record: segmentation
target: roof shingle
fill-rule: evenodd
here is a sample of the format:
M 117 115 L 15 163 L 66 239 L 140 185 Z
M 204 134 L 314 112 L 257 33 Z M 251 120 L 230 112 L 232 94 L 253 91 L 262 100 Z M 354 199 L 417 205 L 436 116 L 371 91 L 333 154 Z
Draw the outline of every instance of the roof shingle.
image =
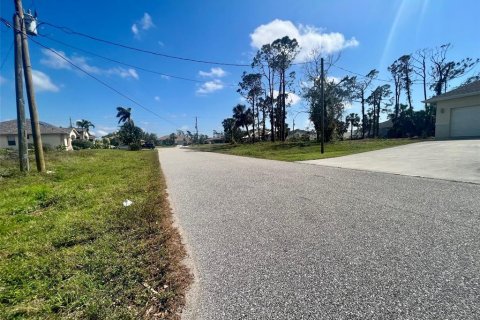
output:
M 459 87 L 450 91 L 426 100 L 425 102 L 430 103 L 445 100 L 447 100 L 459 97 L 467 96 L 471 95 L 480 94 L 480 79 L 469 84 L 462 86 Z
M 40 126 L 40 130 L 41 134 L 69 134 L 72 130 L 72 128 L 60 128 L 50 124 L 43 122 L 39 122 Z M 17 123 L 17 119 L 12 120 L 0 122 L 0 134 L 4 135 L 7 134 L 18 134 Z M 26 126 L 27 134 L 32 134 L 32 131 L 30 119 L 26 119 Z

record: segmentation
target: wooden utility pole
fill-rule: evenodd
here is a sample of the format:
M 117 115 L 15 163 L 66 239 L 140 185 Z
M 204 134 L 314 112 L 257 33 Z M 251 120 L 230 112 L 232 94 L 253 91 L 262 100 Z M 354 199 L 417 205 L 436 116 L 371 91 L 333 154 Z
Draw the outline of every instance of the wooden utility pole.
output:
M 20 171 L 24 172 L 29 171 L 28 148 L 27 135 L 25 125 L 26 124 L 24 103 L 23 88 L 22 52 L 21 45 L 21 32 L 20 19 L 18 15 L 14 14 L 13 18 L 14 22 L 14 48 L 15 80 L 16 101 L 17 113 L 18 143 L 19 157 Z
M 324 152 L 325 131 L 325 111 L 324 90 L 324 60 L 325 59 L 321 58 L 321 92 L 320 96 L 321 102 L 321 148 L 321 154 L 325 153 Z
M 196 135 L 196 142 L 198 145 L 199 140 L 198 131 L 198 120 L 196 115 L 195 119 L 195 123 Z
M 22 5 L 21 0 L 14 0 L 15 4 L 16 12 L 20 19 L 21 25 L 22 52 L 24 76 L 29 106 L 30 117 L 35 151 L 36 164 L 38 172 L 45 172 L 45 165 L 42 142 L 39 124 L 39 120 L 36 101 L 35 99 L 32 75 L 32 69 L 30 60 L 29 49 Z

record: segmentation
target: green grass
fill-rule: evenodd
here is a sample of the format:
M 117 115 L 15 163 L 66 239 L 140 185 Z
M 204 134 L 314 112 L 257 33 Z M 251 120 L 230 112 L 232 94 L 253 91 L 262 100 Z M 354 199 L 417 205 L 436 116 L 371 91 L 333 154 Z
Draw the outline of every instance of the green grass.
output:
M 263 142 L 252 144 L 230 144 L 202 145 L 193 147 L 194 150 L 212 152 L 216 152 L 241 156 L 246 156 L 267 159 L 287 161 L 298 161 L 320 159 L 343 156 L 363 152 L 377 150 L 390 147 L 398 146 L 420 141 L 422 140 L 402 139 L 367 139 L 363 140 L 355 140 L 339 141 L 325 144 L 325 150 L 324 154 L 320 154 L 320 144 L 313 142 L 277 142 L 273 143 L 269 142 Z
M 7 319 L 61 319 L 65 318 L 84 319 L 130 319 L 156 316 L 175 319 L 174 310 L 183 304 L 183 292 L 188 281 L 188 274 L 180 262 L 184 253 L 177 233 L 171 226 L 171 216 L 165 196 L 165 186 L 155 151 L 134 152 L 117 150 L 93 150 L 47 153 L 47 169 L 54 172 L 47 174 L 38 174 L 34 170 L 26 176 L 18 172 L 15 154 L 2 150 L 0 154 L 0 319 Z M 129 207 L 123 207 L 122 201 L 128 198 L 135 203 Z

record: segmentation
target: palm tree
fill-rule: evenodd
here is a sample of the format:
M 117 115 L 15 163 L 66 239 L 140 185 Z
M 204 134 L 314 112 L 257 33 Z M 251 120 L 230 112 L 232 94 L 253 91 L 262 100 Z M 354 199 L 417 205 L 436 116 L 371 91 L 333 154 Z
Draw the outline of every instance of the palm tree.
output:
M 116 117 L 119 118 L 118 124 L 119 123 L 133 123 L 133 121 L 131 118 L 131 108 L 117 107 L 117 113 Z
M 90 127 L 95 128 L 95 125 L 91 122 L 88 120 L 82 119 L 76 122 L 77 127 L 84 129 L 87 134 L 89 134 L 89 129 Z M 84 137 L 84 134 L 83 135 Z
M 233 117 L 235 120 L 235 125 L 238 129 L 238 127 L 243 127 L 246 129 L 249 140 L 250 140 L 250 133 L 248 128 L 250 124 L 253 124 L 254 119 L 252 109 L 250 108 L 247 109 L 245 105 L 239 104 L 233 108 Z
M 351 141 L 353 138 L 353 127 L 357 127 L 358 128 L 360 121 L 360 117 L 355 113 L 350 113 L 346 118 L 346 122 L 351 125 Z

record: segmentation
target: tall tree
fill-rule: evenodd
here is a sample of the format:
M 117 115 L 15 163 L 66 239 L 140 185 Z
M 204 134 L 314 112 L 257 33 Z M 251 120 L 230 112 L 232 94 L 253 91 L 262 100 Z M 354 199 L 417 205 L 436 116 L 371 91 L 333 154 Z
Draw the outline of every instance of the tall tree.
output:
M 331 55 L 325 58 L 324 87 L 324 97 L 325 105 L 323 109 L 325 121 L 325 141 L 329 141 L 335 138 L 341 138 L 344 127 L 343 121 L 343 116 L 346 104 L 350 102 L 355 95 L 355 77 L 345 77 L 338 81 L 336 79 L 328 77 L 329 67 L 335 63 L 340 57 Z M 317 141 L 321 138 L 320 134 L 322 127 L 321 118 L 322 114 L 322 110 L 320 98 L 321 62 L 322 53 L 314 51 L 311 56 L 309 64 L 305 64 L 305 74 L 308 85 L 304 86 L 303 91 L 303 96 L 310 104 L 310 118 L 317 133 Z
M 366 117 L 365 108 L 365 98 L 366 100 L 365 94 L 367 91 L 372 82 L 378 75 L 379 71 L 375 69 L 372 69 L 364 78 L 364 79 L 360 81 L 356 81 L 355 91 L 356 93 L 355 98 L 357 98 L 361 100 L 362 119 L 362 139 L 365 137 L 366 125 L 368 121 Z
M 262 130 L 261 139 L 264 140 L 266 139 L 266 113 L 268 108 L 268 104 L 265 98 L 261 97 L 260 97 L 257 103 L 257 109 L 260 109 L 262 114 Z
M 262 46 L 260 50 L 258 50 L 254 58 L 252 63 L 252 67 L 258 69 L 267 82 L 267 90 L 265 90 L 265 98 L 264 103 L 266 103 L 268 107 L 268 111 L 270 115 L 271 141 L 273 142 L 275 141 L 274 110 L 274 104 L 275 100 L 274 96 L 275 76 L 275 71 L 274 67 L 275 63 L 275 56 L 274 51 L 270 43 Z
M 411 55 L 403 55 L 397 60 L 400 62 L 400 66 L 401 70 L 403 86 L 405 90 L 407 97 L 407 101 L 410 109 L 413 109 L 412 102 L 412 76 L 413 68 L 412 64 Z
M 95 128 L 95 125 L 91 122 L 88 120 L 82 119 L 76 122 L 77 127 L 84 129 L 86 133 L 89 133 L 89 129 L 91 128 Z
M 386 85 L 379 86 L 374 89 L 371 94 L 367 99 L 367 103 L 372 104 L 373 114 L 373 137 L 379 137 L 379 132 L 380 114 L 382 110 L 382 103 L 386 99 L 391 95 L 390 84 L 384 84 Z
M 402 75 L 402 71 L 401 64 L 399 60 L 395 60 L 388 68 L 388 70 L 391 74 L 393 80 L 394 86 L 394 116 L 395 118 L 399 116 L 400 107 L 400 101 L 401 93 L 403 86 Z
M 116 117 L 119 118 L 118 123 L 122 123 L 131 122 L 133 123 L 133 121 L 131 118 L 131 108 L 117 107 L 117 113 Z
M 291 39 L 287 36 L 276 40 L 271 45 L 274 53 L 273 66 L 274 70 L 278 73 L 279 79 L 278 102 L 280 109 L 280 120 L 280 139 L 285 142 L 286 136 L 286 103 L 287 93 L 286 89 L 288 81 L 287 78 L 286 73 L 292 64 L 299 51 L 299 46 L 296 39 Z M 290 79 L 294 79 L 295 73 L 291 72 L 289 75 Z
M 235 123 L 236 127 L 243 127 L 246 129 L 249 140 L 250 140 L 250 136 L 249 127 L 254 122 L 252 110 L 250 108 L 246 108 L 246 106 L 241 104 L 237 104 L 233 109 L 233 119 L 235 119 Z
M 427 63 L 430 58 L 432 52 L 431 49 L 425 48 L 416 51 L 412 58 L 414 62 L 413 65 L 413 72 L 420 78 L 422 82 L 423 96 L 424 101 L 427 100 Z M 427 104 L 428 103 L 424 102 L 424 107 L 427 111 Z
M 259 130 L 260 125 L 259 116 L 259 105 L 258 101 L 263 93 L 262 82 L 262 75 L 259 73 L 248 73 L 244 72 L 242 76 L 242 80 L 239 84 L 239 87 L 237 91 L 241 95 L 251 104 L 251 108 L 253 116 L 253 137 L 252 141 L 255 142 L 255 136 L 256 132 L 255 127 L 255 119 L 257 119 L 257 133 Z
M 434 49 L 430 57 L 431 66 L 430 73 L 432 83 L 429 87 L 434 91 L 437 96 L 447 91 L 449 81 L 463 76 L 474 68 L 480 61 L 480 59 L 475 59 L 468 57 L 457 61 L 449 60 L 447 57 L 448 52 L 452 47 L 450 43 L 448 43 Z
M 358 127 L 360 122 L 360 117 L 355 113 L 350 113 L 346 118 L 346 123 L 350 125 L 351 131 L 351 138 L 349 139 L 353 140 L 353 129 L 354 127 Z

